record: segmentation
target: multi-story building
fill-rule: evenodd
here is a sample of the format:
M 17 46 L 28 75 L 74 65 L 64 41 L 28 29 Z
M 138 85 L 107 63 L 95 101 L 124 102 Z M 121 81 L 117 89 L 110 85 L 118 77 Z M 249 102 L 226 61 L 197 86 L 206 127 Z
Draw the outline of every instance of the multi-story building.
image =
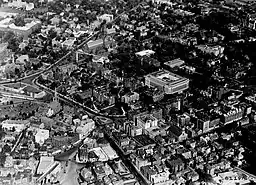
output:
M 201 112 L 199 113 L 197 113 L 197 120 L 198 118 L 197 123 L 197 128 L 200 130 L 202 130 L 202 132 L 207 132 L 209 130 L 210 116 L 209 118 L 208 114 Z
M 190 116 L 187 114 L 181 114 L 183 115 L 178 115 L 177 117 L 177 121 L 178 125 L 184 126 L 189 124 L 190 120 Z
M 107 87 L 105 86 L 101 87 L 99 87 L 95 89 L 93 89 L 93 97 L 95 97 L 98 101 L 102 103 L 104 102 L 108 102 L 109 106 L 110 105 L 115 103 L 115 97 L 112 95 L 110 93 Z
M 222 54 L 223 54 L 224 48 L 225 47 L 219 46 L 213 46 L 203 45 L 199 45 L 195 47 L 205 53 L 210 54 L 214 54 L 212 55 L 218 56 Z
M 221 114 L 220 119 L 223 124 L 228 124 L 233 122 L 234 121 L 240 120 L 243 117 L 244 113 L 244 109 L 238 105 L 236 106 L 224 106 Z
M 132 136 L 133 137 L 138 135 L 142 135 L 143 133 L 143 131 L 141 127 L 137 126 L 134 126 L 136 125 L 132 122 L 129 122 L 125 124 L 125 130 L 128 135 L 128 136 Z
M 138 93 L 134 92 L 129 92 L 131 93 L 128 93 L 123 96 L 122 97 L 122 102 L 130 104 L 128 103 L 133 102 L 139 100 L 139 96 L 140 97 Z
M 141 167 L 141 171 L 144 176 L 154 185 L 166 185 L 171 184 L 169 177 L 170 173 L 168 168 L 163 164 L 159 165 L 149 165 Z
M 175 59 L 164 63 L 164 65 L 168 68 L 166 69 L 170 68 L 173 68 L 177 66 L 178 67 L 184 64 L 185 62 L 182 60 L 178 58 L 179 59 Z
M 180 172 L 181 171 L 185 169 L 185 165 L 183 161 L 181 159 L 174 156 L 171 157 L 173 158 L 167 159 L 166 163 L 167 165 L 167 167 L 169 167 L 171 172 L 174 173 Z
M 173 141 L 180 142 L 181 142 L 187 139 L 188 138 L 188 134 L 185 132 L 185 128 L 181 129 L 181 128 L 175 125 L 171 125 L 168 129 L 169 130 L 169 134 L 170 138 L 172 138 L 175 140 Z
M 91 119 L 86 119 L 81 121 L 79 126 L 76 128 L 76 132 L 82 135 L 86 135 L 90 133 L 95 127 L 95 122 Z
M 164 91 L 162 89 L 154 88 L 150 88 L 144 92 L 146 96 L 152 99 L 154 101 L 152 102 L 156 102 L 162 100 L 164 97 Z
M 156 127 L 158 124 L 158 119 L 156 119 L 153 115 L 147 114 L 146 115 L 142 115 L 137 118 L 137 123 L 136 121 L 137 126 L 142 127 L 140 128 L 147 129 L 152 127 Z
M 168 94 L 180 93 L 189 88 L 189 79 L 185 78 L 170 72 L 166 70 L 160 70 L 162 71 L 157 71 L 152 73 L 145 76 L 145 85 L 149 86 L 149 87 L 153 86 L 158 88 L 164 90 L 165 93 Z

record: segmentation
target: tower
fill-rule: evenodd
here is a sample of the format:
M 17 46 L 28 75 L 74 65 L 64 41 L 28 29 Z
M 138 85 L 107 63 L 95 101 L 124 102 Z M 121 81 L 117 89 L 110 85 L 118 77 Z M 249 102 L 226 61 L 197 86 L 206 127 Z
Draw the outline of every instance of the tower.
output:
M 55 102 L 59 102 L 58 96 L 56 88 L 55 87 L 53 100 Z

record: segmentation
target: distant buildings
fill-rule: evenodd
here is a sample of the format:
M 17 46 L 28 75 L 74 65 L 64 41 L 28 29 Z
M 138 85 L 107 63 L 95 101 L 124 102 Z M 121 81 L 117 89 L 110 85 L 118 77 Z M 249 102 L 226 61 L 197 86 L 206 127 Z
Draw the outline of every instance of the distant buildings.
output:
M 198 45 L 195 47 L 205 53 L 210 54 L 214 54 L 212 55 L 218 56 L 222 55 L 224 51 L 224 47 L 218 45 L 216 46 L 200 45 Z
M 162 70 L 160 71 L 154 72 L 145 76 L 145 85 L 150 86 L 148 87 L 154 86 L 164 90 L 165 93 L 168 94 L 180 93 L 189 88 L 189 79 L 187 79 L 185 78 L 170 72 L 166 70 Z
M 40 27 L 41 23 L 39 20 L 28 19 L 24 21 L 27 22 L 25 26 L 21 27 L 14 25 L 14 23 L 11 23 L 13 19 L 11 18 L 6 18 L 0 21 L 0 31 L 5 31 L 3 32 L 11 31 L 18 35 L 20 35 L 24 37 L 24 38 L 28 38 L 28 37 L 32 32 Z

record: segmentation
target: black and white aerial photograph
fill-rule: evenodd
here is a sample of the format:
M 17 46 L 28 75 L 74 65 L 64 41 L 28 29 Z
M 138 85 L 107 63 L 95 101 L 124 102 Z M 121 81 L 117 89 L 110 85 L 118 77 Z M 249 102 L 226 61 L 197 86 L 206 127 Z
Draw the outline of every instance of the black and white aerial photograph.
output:
M 0 0 L 0 185 L 256 185 L 256 0 Z

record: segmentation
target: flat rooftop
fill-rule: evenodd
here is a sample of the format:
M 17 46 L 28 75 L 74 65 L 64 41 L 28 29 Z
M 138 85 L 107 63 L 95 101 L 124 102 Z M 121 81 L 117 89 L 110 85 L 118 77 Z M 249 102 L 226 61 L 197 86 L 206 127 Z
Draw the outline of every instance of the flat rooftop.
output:
M 143 57 L 141 56 L 149 56 L 155 53 L 154 51 L 150 50 L 145 50 L 135 53 L 135 55 Z
M 156 78 L 161 81 L 169 84 L 172 84 L 181 82 L 185 80 L 187 80 L 189 79 L 185 78 L 173 73 L 166 70 L 160 70 L 162 71 L 157 71 L 150 74 L 146 75 L 146 77 L 151 77 Z
M 166 66 L 171 66 L 169 67 L 174 66 L 179 66 L 185 63 L 184 61 L 178 58 L 170 61 L 168 61 L 164 63 Z

